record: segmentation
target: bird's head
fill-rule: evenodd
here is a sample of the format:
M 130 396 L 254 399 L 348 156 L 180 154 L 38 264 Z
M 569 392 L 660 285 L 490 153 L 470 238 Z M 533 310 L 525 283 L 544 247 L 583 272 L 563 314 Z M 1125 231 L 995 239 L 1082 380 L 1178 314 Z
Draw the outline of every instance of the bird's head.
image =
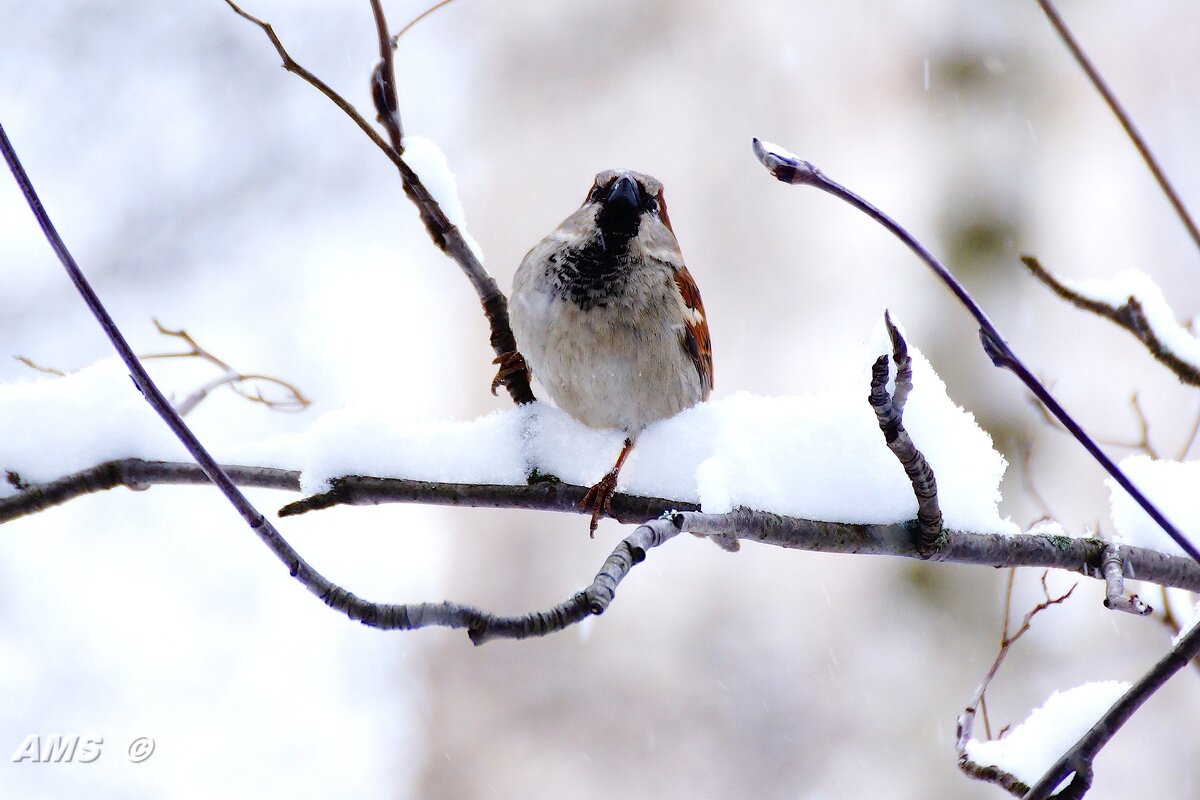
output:
M 597 175 L 582 207 L 594 211 L 594 222 L 603 239 L 611 246 L 621 248 L 635 238 L 652 240 L 665 233 L 673 236 L 664 198 L 662 183 L 648 175 L 629 170 L 606 170 Z

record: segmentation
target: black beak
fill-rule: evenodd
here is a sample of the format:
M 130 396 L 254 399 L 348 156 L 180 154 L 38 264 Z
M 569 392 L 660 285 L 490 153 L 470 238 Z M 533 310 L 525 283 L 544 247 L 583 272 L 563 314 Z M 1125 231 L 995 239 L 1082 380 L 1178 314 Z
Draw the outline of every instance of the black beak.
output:
M 627 176 L 621 176 L 611 186 L 605 200 L 606 205 L 613 206 L 624 206 L 630 209 L 637 209 L 640 205 L 639 189 L 634 180 Z

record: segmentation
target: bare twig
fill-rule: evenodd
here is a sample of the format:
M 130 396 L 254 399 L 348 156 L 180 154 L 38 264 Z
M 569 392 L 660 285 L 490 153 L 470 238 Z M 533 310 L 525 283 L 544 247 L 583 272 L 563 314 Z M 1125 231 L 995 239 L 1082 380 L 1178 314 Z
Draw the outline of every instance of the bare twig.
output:
M 405 194 L 417 207 L 421 220 L 436 247 L 456 262 L 475 290 L 490 326 L 490 343 L 497 356 L 517 351 L 516 343 L 509 324 L 506 297 L 475 255 L 458 228 L 451 223 L 436 200 L 402 157 L 402 132 L 396 98 L 394 72 L 379 68 L 390 64 L 392 51 L 381 9 L 376 1 L 373 5 L 380 41 L 382 61 L 372 78 L 372 91 L 375 101 L 384 105 L 377 109 L 397 147 L 390 145 L 350 103 L 291 57 L 269 24 L 245 12 L 231 0 L 225 0 L 235 13 L 256 25 L 266 34 L 282 60 L 285 69 L 297 75 L 327 97 L 352 120 L 392 162 L 400 172 Z M 508 377 L 504 383 L 514 403 L 527 403 L 535 400 L 526 373 Z
M 1149 421 L 1141 405 L 1139 394 L 1135 391 L 1131 398 L 1131 405 L 1139 426 L 1139 436 L 1138 447 L 1146 454 L 1153 458 L 1158 459 L 1159 455 L 1149 440 Z
M 1021 458 L 1021 479 L 1024 489 L 1040 507 L 1042 514 L 1038 521 L 1047 520 L 1052 518 L 1049 505 L 1036 486 L 1032 472 L 1032 445 L 1028 439 L 1023 438 L 1017 442 Z M 1041 405 L 1037 404 L 1038 409 L 1044 409 Z
M 965 288 L 937 258 L 905 229 L 873 205 L 823 174 L 815 166 L 788 153 L 768 151 L 758 139 L 753 139 L 754 154 L 775 179 L 785 183 L 814 186 L 857 208 L 895 235 L 927 265 L 975 319 L 979 325 L 982 346 L 994 365 L 1009 370 L 1023 382 L 1105 470 L 1190 557 L 1200 562 L 1200 552 L 1133 483 L 1065 410 L 1016 355 L 983 310 Z
M 189 347 L 189 351 L 178 353 L 158 353 L 140 356 L 140 360 L 191 358 L 207 361 L 222 370 L 223 374 L 203 384 L 174 406 L 182 418 L 189 413 L 214 390 L 228 384 L 232 390 L 249 401 L 262 404 L 273 410 L 288 412 L 300 412 L 312 404 L 295 385 L 280 378 L 253 373 L 242 373 L 198 344 L 195 339 L 184 330 L 168 330 L 155 318 L 154 324 L 160 334 L 182 340 Z M 271 384 L 285 390 L 291 397 L 280 400 L 267 398 L 257 387 L 252 394 L 243 384 L 258 382 Z
M 941 541 L 943 515 L 938 502 L 936 480 L 932 469 L 903 425 L 903 410 L 912 387 L 912 370 L 905 340 L 891 320 L 889 313 L 885 311 L 885 322 L 892 344 L 896 373 L 894 393 L 889 397 L 887 386 L 889 374 L 887 355 L 880 355 L 873 366 L 869 399 L 888 447 L 900 462 L 913 487 L 918 505 L 918 527 L 917 550 L 925 556 L 936 551 Z
M 1096 441 L 1106 446 L 1123 448 L 1140 451 L 1153 458 L 1159 458 L 1157 451 L 1149 441 L 1149 425 L 1140 406 L 1136 392 L 1131 396 L 1131 403 L 1140 431 L 1138 439 L 1123 439 L 1097 438 Z M 1033 397 L 1029 397 L 1029 402 L 1042 419 L 1043 423 L 1058 433 L 1069 434 L 1068 429 L 1049 413 L 1045 406 L 1039 402 Z
M 1131 119 L 1076 40 L 1050 0 L 1036 0 L 1054 28 L 1117 119 L 1148 167 L 1188 232 L 1195 245 L 1200 249 L 1200 231 L 1175 190 Z
M 429 16 L 440 9 L 450 4 L 453 0 L 441 0 L 427 8 L 411 20 L 394 35 L 390 40 L 390 46 L 395 50 L 401 37 L 402 37 L 416 25 Z
M 28 367 L 36 371 L 61 377 L 67 373 L 55 368 L 43 366 L 24 356 L 17 355 L 12 357 Z
M 1105 551 L 1102 563 L 1102 570 L 1106 583 L 1106 596 L 1104 602 L 1106 608 L 1121 611 L 1139 616 L 1145 616 L 1153 613 L 1153 608 L 1140 599 L 1136 594 L 1125 594 L 1124 589 L 1125 565 L 1120 554 L 1115 546 L 1110 545 Z
M 1200 434 L 1200 411 L 1198 411 L 1194 418 L 1191 429 L 1176 458 L 1179 461 L 1183 461 L 1190 451 L 1196 440 L 1198 434 Z
M 1030 630 L 1034 617 L 1050 607 L 1061 603 L 1069 598 L 1078 584 L 1073 584 L 1067 592 L 1057 597 L 1051 597 L 1046 583 L 1047 573 L 1043 573 L 1041 580 L 1044 599 L 1026 614 L 1021 626 L 1012 635 L 1008 634 L 1014 571 L 1010 571 L 1007 589 L 1002 631 L 998 654 L 977 689 L 973 699 L 957 720 L 957 747 L 959 768 L 972 778 L 997 784 L 1016 796 L 1022 796 L 1030 787 L 1012 774 L 993 766 L 983 766 L 970 760 L 965 749 L 972 736 L 975 717 L 978 709 L 983 705 L 986 691 L 1014 643 Z
M 1020 259 L 1030 273 L 1048 287 L 1057 295 L 1077 307 L 1107 319 L 1134 335 L 1146 348 L 1152 356 L 1175 374 L 1182 383 L 1200 387 L 1200 369 L 1181 358 L 1161 341 L 1148 321 L 1141 303 L 1136 297 L 1130 296 L 1126 302 L 1118 307 L 1084 296 L 1066 286 L 1040 264 L 1035 256 L 1025 255 Z

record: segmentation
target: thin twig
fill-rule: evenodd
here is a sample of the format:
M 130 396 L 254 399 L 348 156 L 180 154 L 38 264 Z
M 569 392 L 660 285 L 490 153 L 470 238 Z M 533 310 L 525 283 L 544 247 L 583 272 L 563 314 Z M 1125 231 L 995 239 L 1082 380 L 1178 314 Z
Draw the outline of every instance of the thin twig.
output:
M 1075 306 L 1109 320 L 1129 332 L 1143 344 L 1153 357 L 1174 373 L 1181 382 L 1194 386 L 1200 386 L 1200 369 L 1195 365 L 1181 358 L 1162 342 L 1149 322 L 1141 303 L 1137 297 L 1130 296 L 1126 302 L 1118 307 L 1084 296 L 1064 284 L 1042 266 L 1036 256 L 1024 255 L 1020 259 L 1030 273 L 1048 287 L 1057 295 Z
M 983 310 L 957 278 L 926 248 L 905 229 L 869 202 L 822 174 L 814 165 L 785 152 L 769 152 L 756 137 L 753 141 L 754 154 L 775 179 L 785 183 L 814 186 L 857 208 L 894 234 L 927 265 L 975 319 L 980 327 L 980 337 L 983 348 L 995 366 L 1007 369 L 1019 378 L 1105 470 L 1190 557 L 1200 562 L 1200 550 L 1187 539 L 1098 446 L 1086 432 L 1065 410 L 1016 355 Z
M 957 727 L 957 747 L 959 768 L 970 777 L 997 784 L 1017 796 L 1021 796 L 1028 790 L 1028 786 L 1013 775 L 997 767 L 980 765 L 970 760 L 966 751 L 967 744 L 972 737 L 975 717 L 978 709 L 983 705 L 986 692 L 1014 643 L 1030 630 L 1034 617 L 1054 605 L 1060 604 L 1070 597 L 1078 584 L 1073 584 L 1067 592 L 1057 597 L 1051 597 L 1046 583 L 1047 573 L 1043 572 L 1041 579 L 1044 599 L 1025 615 L 1022 625 L 1012 635 L 1008 633 L 1014 571 L 1010 570 L 1006 593 L 1006 599 L 1002 632 L 998 653 L 977 689 L 972 701 L 958 718 Z M 988 738 L 991 739 L 990 728 L 984 720 Z
M 279 378 L 255 373 L 241 373 L 226 362 L 199 345 L 197 341 L 183 329 L 173 330 L 164 327 L 156 318 L 153 322 L 160 334 L 182 340 L 190 349 L 185 352 L 157 353 L 139 356 L 140 360 L 194 358 L 206 361 L 222 370 L 223 374 L 203 384 L 175 405 L 181 417 L 187 415 L 215 389 L 228 384 L 234 392 L 249 401 L 262 404 L 273 410 L 288 412 L 301 412 L 312 404 L 294 384 Z M 252 395 L 243 385 L 252 382 L 264 382 L 280 387 L 291 395 L 291 399 L 277 400 L 266 398 L 258 387 Z
M 1022 437 L 1017 443 L 1021 456 L 1021 481 L 1025 490 L 1039 506 L 1042 512 L 1041 517 L 1035 521 L 1040 521 L 1052 519 L 1049 505 L 1036 486 L 1032 472 L 1032 445 L 1028 439 Z M 1037 409 L 1044 409 L 1041 405 L 1037 403 Z
M 56 368 L 43 366 L 35 362 L 29 358 L 21 355 L 17 355 L 12 357 L 28 367 L 36 371 L 61 377 L 67 374 L 63 371 Z
M 293 59 L 285 48 L 270 24 L 250 14 L 242 9 L 232 0 L 225 0 L 232 10 L 241 17 L 258 26 L 268 37 L 282 61 L 284 69 L 298 76 L 323 94 L 349 117 L 372 141 L 379 149 L 399 166 L 400 157 L 377 132 L 365 118 L 360 115 L 354 107 L 339 94 L 320 79 Z
M 450 4 L 453 0 L 441 0 L 426 9 L 415 17 L 403 27 L 390 40 L 390 44 L 393 50 L 395 50 L 400 39 L 416 25 L 429 16 L 440 9 Z
M 1036 0 L 1056 31 L 1109 107 L 1134 145 L 1187 230 L 1195 245 L 1200 249 L 1200 231 L 1175 190 L 1131 119 L 1076 40 L 1050 0 Z
M 1198 434 L 1200 434 L 1200 410 L 1198 410 L 1194 418 L 1190 432 L 1180 450 L 1176 460 L 1181 461 L 1185 460 L 1196 440 Z
M 436 200 L 402 157 L 402 136 L 393 71 L 384 67 L 392 63 L 392 53 L 380 5 L 373 1 L 382 59 L 372 78 L 372 93 L 382 119 L 395 143 L 395 149 L 340 95 L 293 59 L 269 24 L 245 12 L 231 0 L 224 0 L 238 15 L 256 25 L 267 35 L 287 70 L 297 75 L 325 95 L 359 127 L 399 170 L 406 196 L 416 205 L 423 225 L 436 247 L 457 263 L 475 290 L 490 328 L 490 343 L 496 356 L 518 351 L 507 314 L 507 299 L 476 256 L 457 227 L 451 223 Z M 514 403 L 530 403 L 535 399 L 526 372 L 507 377 L 504 384 Z

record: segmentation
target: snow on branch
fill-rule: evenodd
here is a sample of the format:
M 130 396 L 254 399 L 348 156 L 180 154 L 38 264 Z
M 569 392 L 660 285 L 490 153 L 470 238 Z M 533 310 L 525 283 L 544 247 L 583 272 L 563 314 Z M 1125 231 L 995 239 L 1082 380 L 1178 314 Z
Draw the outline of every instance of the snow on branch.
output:
M 1125 271 L 1105 280 L 1071 281 L 1057 277 L 1044 268 L 1036 257 L 1025 255 L 1020 259 L 1030 273 L 1060 297 L 1077 307 L 1109 320 L 1131 333 L 1143 344 L 1153 357 L 1173 372 L 1182 383 L 1200 387 L 1200 339 L 1178 323 L 1161 290 L 1148 275 L 1135 271 Z
M 844 367 L 844 376 L 817 393 L 788 397 L 766 397 L 740 392 L 707 402 L 647 428 L 623 473 L 617 490 L 719 514 L 743 507 L 790 517 L 865 525 L 903 523 L 922 515 L 913 484 L 881 436 L 878 418 L 863 398 L 877 354 L 892 349 L 881 324 L 855 364 Z M 533 476 L 550 476 L 568 485 L 589 486 L 603 473 L 622 444 L 622 433 L 588 428 L 553 406 L 536 402 L 470 420 L 397 419 L 389 408 L 348 407 L 317 417 L 307 431 L 255 441 L 225 438 L 219 429 L 205 437 L 222 462 L 299 470 L 302 490 L 316 496 L 289 509 L 295 511 L 362 499 L 366 486 L 337 481 L 346 476 L 370 476 L 442 483 L 525 487 Z M 108 360 L 63 377 L 43 375 L 0 387 L 0 470 L 15 472 L 23 484 L 44 484 L 104 462 L 132 458 L 153 461 L 179 461 L 186 451 L 155 419 L 117 361 Z M 895 389 L 903 409 L 903 430 L 920 444 L 924 459 L 941 477 L 935 492 L 946 527 L 963 531 L 1010 534 L 1018 529 L 999 515 L 999 486 L 1007 464 L 974 418 L 948 398 L 944 384 L 917 348 L 906 352 L 914 389 L 901 380 Z M 17 490 L 0 484 L 0 498 Z M 108 425 L 91 424 L 102 415 Z
M 781 147 L 755 138 L 751 141 L 754 155 L 773 177 L 783 183 L 813 186 L 855 207 L 892 233 L 926 264 L 979 324 L 981 345 L 995 366 L 1005 368 L 1017 376 L 1045 407 L 1074 437 L 1084 448 L 1185 553 L 1200 563 L 1200 552 L 1103 451 L 1087 432 L 1074 420 L 1018 357 L 977 302 L 947 267 L 911 234 L 888 215 L 855 193 L 827 177 L 810 162 L 803 160 Z
M 1054 755 L 1075 740 L 1073 736 L 1047 752 L 1042 737 L 1035 735 L 1032 720 L 998 739 L 981 741 L 975 739 L 973 733 L 976 714 L 983 707 L 985 730 L 987 726 L 985 694 L 1014 644 L 1031 629 L 1034 618 L 1053 606 L 1066 602 L 1078 584 L 1073 585 L 1065 593 L 1056 597 L 1051 597 L 1043 572 L 1041 583 L 1044 599 L 1029 611 L 1016 631 L 1010 634 L 1009 625 L 1015 570 L 1009 570 L 1005 610 L 998 654 L 979 685 L 971 702 L 957 720 L 957 736 L 958 766 L 964 773 L 976 779 L 997 784 L 1014 795 L 1023 796 L 1030 786 L 1052 763 Z M 1099 717 L 1099 710 L 1090 719 Z
M 497 357 L 517 350 L 508 317 L 507 299 L 478 257 L 478 249 L 464 229 L 462 218 L 451 220 L 442 204 L 452 206 L 458 201 L 449 199 L 454 184 L 440 153 L 424 153 L 420 161 L 427 174 L 423 176 L 405 159 L 405 143 L 396 94 L 392 42 L 379 0 L 371 0 L 379 43 L 381 59 L 371 78 L 372 95 L 381 122 L 389 133 L 390 145 L 345 98 L 293 59 L 270 24 L 246 12 L 231 0 L 225 0 L 232 10 L 264 31 L 282 61 L 284 68 L 321 92 L 355 123 L 392 162 L 399 171 L 404 192 L 417 209 L 428 234 L 438 249 L 456 262 L 475 290 L 490 328 L 490 343 Z M 508 375 L 503 382 L 515 404 L 534 401 L 526 372 Z M 446 190 L 436 195 L 425 182 L 425 177 L 430 178 L 430 184 Z M 424 143 L 420 150 L 429 151 Z
M 1121 460 L 1122 469 L 1145 486 L 1154 503 L 1176 520 L 1191 541 L 1200 541 L 1200 505 L 1196 499 L 1196 487 L 1200 485 L 1200 461 L 1180 462 L 1134 454 Z M 1183 554 L 1183 550 L 1167 537 L 1117 483 L 1108 481 L 1111 516 L 1116 530 L 1113 539 L 1119 543 L 1151 548 L 1172 554 Z

